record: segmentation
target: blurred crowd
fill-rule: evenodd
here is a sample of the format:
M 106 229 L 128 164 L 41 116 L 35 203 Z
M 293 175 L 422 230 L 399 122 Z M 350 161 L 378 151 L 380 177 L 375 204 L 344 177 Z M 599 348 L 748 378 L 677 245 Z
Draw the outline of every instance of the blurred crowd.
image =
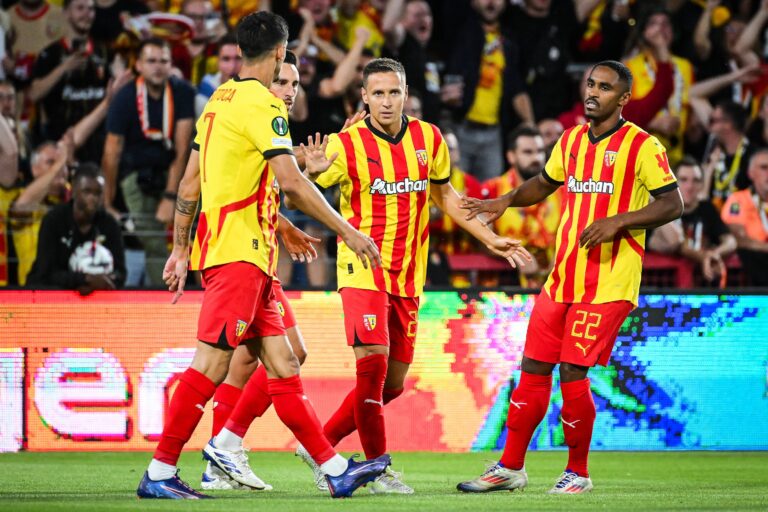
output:
M 682 219 L 649 233 L 645 272 L 648 277 L 672 275 L 655 283 L 671 286 L 768 285 L 768 182 L 768 0 L 34 0 L 3 0 L 0 26 L 0 286 L 56 287 L 89 291 L 125 287 L 161 287 L 178 184 L 185 167 L 197 117 L 214 89 L 238 73 L 240 61 L 232 31 L 241 16 L 258 9 L 273 10 L 289 21 L 291 49 L 298 59 L 299 86 L 292 105 L 290 128 L 296 146 L 314 132 L 329 134 L 342 130 L 345 120 L 363 108 L 360 92 L 363 65 L 381 55 L 403 62 L 408 80 L 407 114 L 439 125 L 451 152 L 453 186 L 462 194 L 484 198 L 500 196 L 541 171 L 564 129 L 584 122 L 583 91 L 590 64 L 605 59 L 623 60 L 634 73 L 632 96 L 623 116 L 658 137 L 666 147 L 686 204 Z M 563 196 L 556 194 L 540 205 L 508 211 L 494 226 L 499 233 L 524 240 L 535 259 L 517 272 L 496 263 L 449 219 L 433 212 L 430 276 L 432 286 L 511 285 L 539 288 L 550 271 Z M 336 240 L 320 225 L 293 211 L 288 217 L 301 228 L 320 239 L 320 261 L 304 267 L 282 257 L 279 274 L 286 286 L 332 287 Z

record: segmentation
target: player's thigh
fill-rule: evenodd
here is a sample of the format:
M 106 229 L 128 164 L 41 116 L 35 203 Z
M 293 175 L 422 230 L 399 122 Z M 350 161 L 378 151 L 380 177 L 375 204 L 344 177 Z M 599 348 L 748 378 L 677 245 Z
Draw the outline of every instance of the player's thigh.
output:
M 566 316 L 566 327 L 560 357 L 561 361 L 584 367 L 591 367 L 597 364 L 603 365 L 607 363 L 616 340 L 620 327 L 633 308 L 632 304 L 627 301 L 617 301 L 601 304 L 584 304 L 578 303 L 572 304 Z
M 340 290 L 342 301 L 346 336 L 348 345 L 354 347 L 358 359 L 361 353 L 369 352 L 366 348 L 382 347 L 389 348 L 389 329 L 388 325 L 389 305 L 388 295 L 384 292 L 345 287 Z M 374 349 L 374 353 L 388 353 L 388 350 Z
M 537 298 L 530 316 L 526 337 L 524 352 L 525 357 L 533 360 L 553 364 L 559 363 L 565 323 L 565 318 L 569 305 L 552 301 L 545 291 L 541 291 Z
M 390 306 L 388 323 L 390 348 L 390 359 L 409 365 L 413 362 L 418 324 L 419 301 L 418 297 L 404 297 L 389 295 Z
M 225 379 L 233 352 L 230 348 L 222 348 L 199 340 L 190 367 L 204 375 L 217 385 Z

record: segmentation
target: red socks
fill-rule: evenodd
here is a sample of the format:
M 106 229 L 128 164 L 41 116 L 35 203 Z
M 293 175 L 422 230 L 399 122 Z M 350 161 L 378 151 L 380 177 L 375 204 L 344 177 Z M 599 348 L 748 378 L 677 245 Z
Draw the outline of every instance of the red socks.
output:
M 153 458 L 167 464 L 176 465 L 183 447 L 192 435 L 203 414 L 205 405 L 214 394 L 216 387 L 214 383 L 203 374 L 189 367 L 179 378 L 179 382 L 169 404 L 168 412 L 165 418 L 164 429 Z
M 236 405 L 242 393 L 241 389 L 231 385 L 223 383 L 218 386 L 214 395 L 212 437 L 214 437 L 220 432 Z
M 225 425 L 227 429 L 240 437 L 244 437 L 249 427 L 255 418 L 263 415 L 272 403 L 272 399 L 269 395 L 266 371 L 264 365 L 260 365 L 245 385 L 240 398 Z
M 387 361 L 388 357 L 384 354 L 375 354 L 356 360 L 357 374 L 355 393 L 355 407 L 354 414 L 355 422 L 363 449 L 368 460 L 381 456 L 386 452 L 386 437 L 383 413 L 383 389 L 387 371 Z
M 525 456 L 534 431 L 545 415 L 549 405 L 552 383 L 552 375 L 545 376 L 521 372 L 521 380 L 511 396 L 507 420 L 508 433 L 503 454 L 500 461 L 504 467 L 516 470 L 521 469 L 524 465 Z
M 292 432 L 296 438 L 307 450 L 315 462 L 320 465 L 331 459 L 336 453 L 323 434 L 322 427 L 310 402 L 304 394 L 302 383 L 298 374 L 289 378 L 277 379 L 268 379 L 267 383 L 270 396 L 274 404 L 275 410 L 281 420 Z
M 353 388 L 345 398 L 341 405 L 325 425 L 324 429 L 326 437 L 332 446 L 336 446 L 342 439 L 354 432 L 357 428 L 354 415 L 354 409 L 356 390 Z M 384 406 L 404 393 L 404 388 L 396 389 L 389 389 L 385 388 L 383 391 L 383 400 Z
M 561 413 L 561 418 L 566 443 L 569 448 L 569 457 L 567 468 L 583 477 L 588 477 L 588 457 L 596 411 L 590 387 L 590 379 L 585 379 L 561 384 L 563 399 L 563 407 Z

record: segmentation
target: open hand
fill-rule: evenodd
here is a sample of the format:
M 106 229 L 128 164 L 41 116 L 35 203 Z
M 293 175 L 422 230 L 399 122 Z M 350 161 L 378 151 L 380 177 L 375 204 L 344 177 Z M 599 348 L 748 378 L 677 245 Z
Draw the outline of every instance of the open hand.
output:
M 356 113 L 350 117 L 346 119 L 341 131 L 343 131 L 360 121 L 362 121 L 370 115 L 365 111 L 363 110 Z
M 357 230 L 350 227 L 346 234 L 341 235 L 344 242 L 358 257 L 362 263 L 363 267 L 367 269 L 369 264 L 374 269 L 381 266 L 382 262 L 378 247 L 372 238 L 363 234 Z
M 508 206 L 507 200 L 503 196 L 498 198 L 485 200 L 463 196 L 459 207 L 469 211 L 465 219 L 470 220 L 476 217 L 480 214 L 488 214 L 480 220 L 486 225 L 491 224 L 502 216 Z
M 305 161 L 305 167 L 307 172 L 310 177 L 315 178 L 327 170 L 333 163 L 338 156 L 338 153 L 334 153 L 330 158 L 326 157 L 325 151 L 328 143 L 328 136 L 322 136 L 322 142 L 319 132 L 317 132 L 314 139 L 309 135 L 307 145 L 300 144 L 300 148 L 303 153 Z
M 292 225 L 281 231 L 281 238 L 285 248 L 288 252 L 294 262 L 310 263 L 318 257 L 317 252 L 312 243 L 322 243 L 321 239 L 313 237 L 304 232 L 296 226 Z
M 523 266 L 528 262 L 532 261 L 532 257 L 528 251 L 523 247 L 521 241 L 503 237 L 495 236 L 486 246 L 490 251 L 498 256 L 505 258 L 510 264 L 513 269 L 519 266 Z

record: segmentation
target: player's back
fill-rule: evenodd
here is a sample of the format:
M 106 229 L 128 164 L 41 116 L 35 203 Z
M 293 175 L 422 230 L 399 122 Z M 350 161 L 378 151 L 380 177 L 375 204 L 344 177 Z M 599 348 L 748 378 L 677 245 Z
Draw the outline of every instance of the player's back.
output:
M 212 95 L 197 123 L 196 145 L 199 149 L 202 204 L 200 220 L 192 258 L 193 268 L 204 268 L 214 265 L 236 261 L 251 261 L 270 275 L 274 265 L 276 241 L 274 237 L 279 202 L 277 185 L 268 166 L 268 158 L 281 153 L 291 154 L 291 141 L 288 131 L 287 113 L 284 103 L 275 97 L 257 79 L 241 79 L 235 78 L 219 86 Z

